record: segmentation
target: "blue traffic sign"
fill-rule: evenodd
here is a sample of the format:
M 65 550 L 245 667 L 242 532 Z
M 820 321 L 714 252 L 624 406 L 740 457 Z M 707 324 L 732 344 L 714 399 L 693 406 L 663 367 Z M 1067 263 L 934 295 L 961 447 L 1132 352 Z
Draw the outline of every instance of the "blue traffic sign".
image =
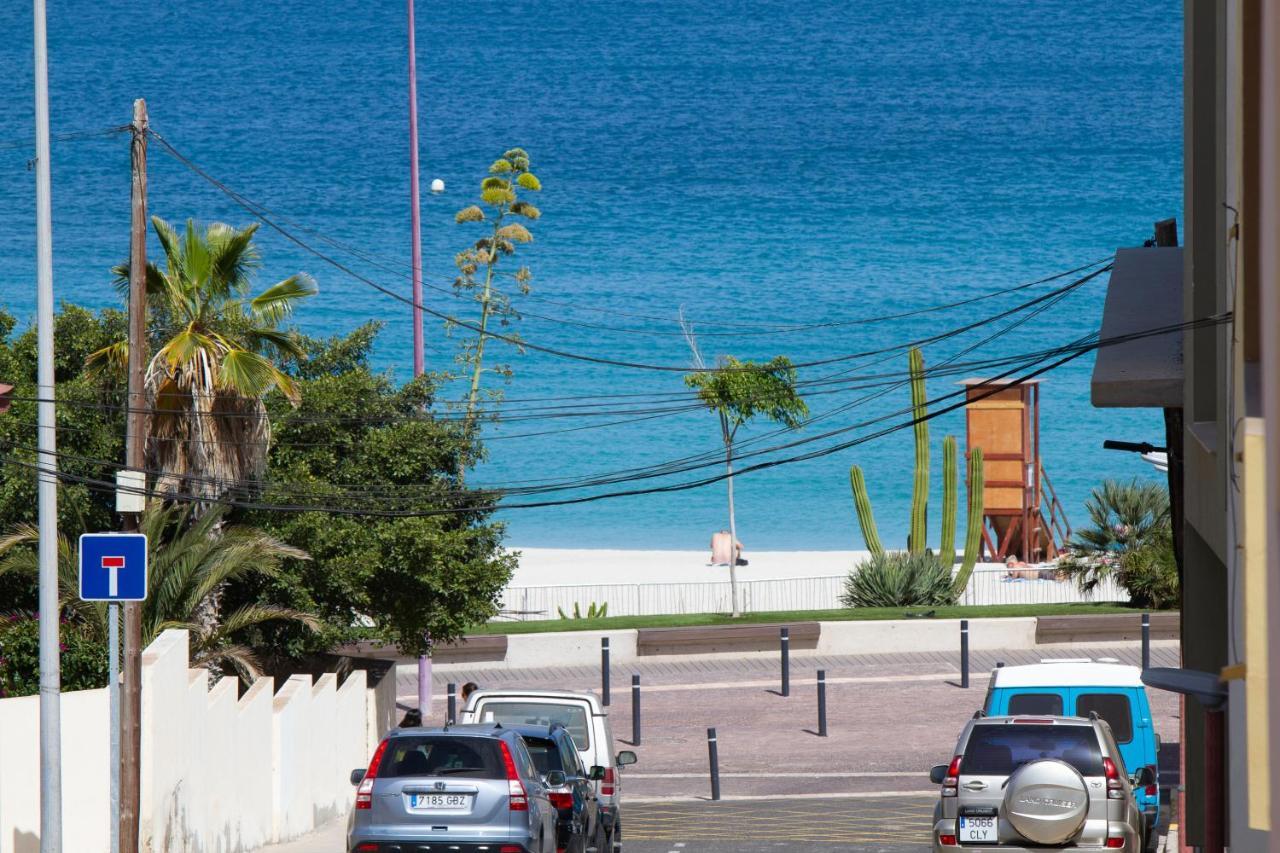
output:
M 79 538 L 79 576 L 80 598 L 89 601 L 142 601 L 147 596 L 147 540 L 145 534 L 85 533 Z

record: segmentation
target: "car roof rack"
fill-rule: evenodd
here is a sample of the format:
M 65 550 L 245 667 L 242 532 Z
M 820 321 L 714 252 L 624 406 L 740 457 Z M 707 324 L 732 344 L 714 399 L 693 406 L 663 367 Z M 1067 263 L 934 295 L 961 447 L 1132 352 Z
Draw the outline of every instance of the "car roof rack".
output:
M 972 719 L 980 719 L 986 717 L 986 712 L 980 708 L 973 713 Z

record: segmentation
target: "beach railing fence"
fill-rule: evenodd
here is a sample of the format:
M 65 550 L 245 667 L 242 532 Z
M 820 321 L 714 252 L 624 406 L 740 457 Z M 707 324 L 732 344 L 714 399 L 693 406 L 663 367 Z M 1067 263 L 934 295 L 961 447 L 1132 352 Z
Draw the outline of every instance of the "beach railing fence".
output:
M 607 604 L 609 616 L 638 616 L 730 612 L 730 583 L 726 580 L 707 582 L 567 585 L 509 587 L 503 595 L 503 608 L 510 617 L 522 620 L 558 619 L 562 611 L 571 618 L 575 603 L 584 615 L 591 604 Z M 1127 602 L 1129 594 L 1111 578 L 1104 582 L 1089 596 L 1080 591 L 1073 581 L 1056 577 L 1051 571 L 1023 570 L 1024 577 L 1013 577 L 1004 566 L 981 566 L 975 569 L 959 603 L 967 605 L 1046 604 L 1089 602 Z M 844 587 L 845 575 L 739 581 L 740 603 L 744 612 L 779 612 L 838 609 Z

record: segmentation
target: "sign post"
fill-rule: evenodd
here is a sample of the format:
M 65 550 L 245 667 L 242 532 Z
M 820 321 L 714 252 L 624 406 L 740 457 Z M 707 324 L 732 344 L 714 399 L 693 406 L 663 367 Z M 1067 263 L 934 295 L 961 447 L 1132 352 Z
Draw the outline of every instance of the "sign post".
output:
M 120 827 L 119 823 L 121 778 L 120 743 L 119 624 L 119 601 L 144 601 L 147 593 L 147 542 L 145 534 L 81 534 L 79 553 L 79 590 L 82 601 L 108 601 L 110 738 L 110 822 L 111 853 L 120 853 Z

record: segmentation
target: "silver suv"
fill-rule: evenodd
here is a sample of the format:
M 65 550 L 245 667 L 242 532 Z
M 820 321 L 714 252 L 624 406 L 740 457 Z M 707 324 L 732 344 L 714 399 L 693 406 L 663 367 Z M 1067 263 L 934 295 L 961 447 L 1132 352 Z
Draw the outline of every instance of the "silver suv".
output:
M 940 802 L 935 810 L 933 845 L 935 853 L 954 853 L 960 847 L 1006 851 L 1052 846 L 1074 848 L 1108 848 L 1131 853 L 1140 852 L 1142 817 L 1131 789 L 1146 782 L 1147 767 L 1130 779 L 1108 723 L 1096 717 L 982 717 L 980 712 L 962 731 L 951 764 L 934 766 L 929 778 L 942 786 Z
M 557 812 L 522 738 L 514 731 L 493 724 L 392 730 L 378 746 L 367 769 L 352 770 L 351 783 L 357 786 L 354 806 L 348 822 L 347 853 L 406 853 L 421 850 L 446 850 L 456 853 L 504 852 L 555 853 Z

